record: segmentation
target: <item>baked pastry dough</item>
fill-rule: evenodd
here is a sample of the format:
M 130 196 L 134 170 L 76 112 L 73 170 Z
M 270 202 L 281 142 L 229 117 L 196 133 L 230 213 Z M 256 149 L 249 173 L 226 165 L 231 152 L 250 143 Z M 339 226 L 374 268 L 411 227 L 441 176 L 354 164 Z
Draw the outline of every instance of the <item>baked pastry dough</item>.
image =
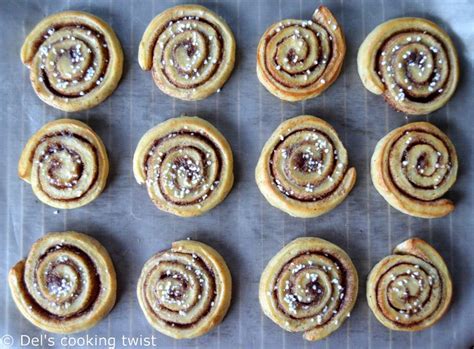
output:
M 302 115 L 285 121 L 278 127 L 265 144 L 256 167 L 255 176 L 258 187 L 270 204 L 293 216 L 306 218 L 319 216 L 333 209 L 343 201 L 354 186 L 356 179 L 356 169 L 349 166 L 347 152 L 334 129 L 326 122 L 314 116 Z
M 419 331 L 431 326 L 445 314 L 450 304 L 452 296 L 452 283 L 448 269 L 443 259 L 435 249 L 423 240 L 416 238 L 404 241 L 395 248 L 393 255 L 387 256 L 374 266 L 368 277 L 367 286 L 367 297 L 369 306 L 378 320 L 385 326 L 393 330 L 404 331 Z
M 271 259 L 261 276 L 259 290 L 259 300 L 265 315 L 282 328 L 291 332 L 303 332 L 304 339 L 312 341 L 319 340 L 326 337 L 338 329 L 349 315 L 357 299 L 358 287 L 358 277 L 357 272 L 349 256 L 337 246 L 322 239 L 311 237 L 297 239 L 288 244 Z
M 367 37 L 359 48 L 357 60 L 359 75 L 365 87 L 374 94 L 383 95 L 388 103 L 395 109 L 406 114 L 417 115 L 428 114 L 442 107 L 452 96 L 457 86 L 459 78 L 459 64 L 456 50 L 449 36 L 436 24 L 426 19 L 409 17 L 394 19 L 383 23 L 376 27 Z
M 24 148 L 19 161 L 18 169 L 19 177 L 31 184 L 34 193 L 42 202 L 53 207 L 63 209 L 70 209 L 84 206 L 98 197 L 105 187 L 109 170 L 109 163 L 105 147 L 101 140 L 91 128 L 80 121 L 68 119 L 60 119 L 48 123 L 33 135 Z
M 223 258 L 212 248 L 200 242 L 186 240 L 174 242 L 171 249 L 156 254 L 147 261 L 143 268 L 138 282 L 137 293 L 139 303 L 149 323 L 158 331 L 164 334 L 177 339 L 198 337 L 210 331 L 222 321 L 230 305 L 232 289 L 231 275 Z
M 106 316 L 114 306 L 116 298 L 116 276 L 114 267 L 109 255 L 103 246 L 96 240 L 85 234 L 70 231 L 64 232 L 47 234 L 33 244 L 26 260 L 21 260 L 10 271 L 8 280 L 14 302 L 24 317 L 34 325 L 45 331 L 67 334 L 86 330 L 94 326 Z
M 318 96 L 335 82 L 340 73 L 346 51 L 345 39 L 341 28 L 332 13 L 325 6 L 320 6 L 313 14 L 312 20 L 304 20 L 286 19 L 271 25 L 261 37 L 257 50 L 257 75 L 260 81 L 270 93 L 281 99 L 288 101 L 299 101 Z
M 134 155 L 133 168 L 136 181 L 140 184 L 146 184 L 149 195 L 152 200 L 159 209 L 182 217 L 199 216 L 217 205 L 226 197 L 233 185 L 233 156 L 230 146 L 224 137 L 216 128 L 206 121 L 197 117 L 178 117 L 166 121 L 149 130 L 141 139 L 138 144 Z
M 407 124 L 394 130 L 388 134 L 377 143 L 371 162 L 371 176 L 376 189 L 390 205 L 402 212 L 414 216 L 424 218 L 435 218 L 445 216 L 454 210 L 454 205 L 452 201 L 441 197 L 455 184 L 458 168 L 458 160 L 454 146 L 448 137 L 440 130 L 432 124 L 425 122 L 416 122 Z
M 230 28 L 222 18 L 205 7 L 197 5 L 181 5 L 169 9 L 156 16 L 148 26 L 140 43 L 138 58 L 140 66 L 143 70 L 152 70 L 152 76 L 157 86 L 166 94 L 184 100 L 202 100 L 220 89 L 228 79 L 234 67 L 236 46 L 234 37 Z
M 54 107 L 68 112 L 72 112 L 91 108 L 99 104 L 112 94 L 119 82 L 122 74 L 123 64 L 123 52 L 119 41 L 110 26 L 99 18 L 88 13 L 76 11 L 65 11 L 48 16 L 38 23 L 25 40 L 21 52 L 21 60 L 30 70 L 30 80 L 35 91 L 41 100 Z

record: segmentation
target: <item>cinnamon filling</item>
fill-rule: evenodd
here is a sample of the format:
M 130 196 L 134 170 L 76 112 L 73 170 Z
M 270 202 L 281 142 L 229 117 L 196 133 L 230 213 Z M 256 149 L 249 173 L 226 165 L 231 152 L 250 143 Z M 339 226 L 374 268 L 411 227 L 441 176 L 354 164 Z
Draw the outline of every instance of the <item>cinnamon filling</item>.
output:
M 26 299 L 26 303 L 31 306 L 31 310 L 39 314 L 43 317 L 60 322 L 78 318 L 92 311 L 101 291 L 101 280 L 95 264 L 88 255 L 77 247 L 72 245 L 58 245 L 50 248 L 40 257 L 36 263 L 33 283 L 38 283 L 36 272 L 38 266 L 45 257 L 51 252 L 62 251 L 78 255 L 84 260 L 92 278 L 88 281 L 84 280 L 82 281 L 92 283 L 92 287 L 90 300 L 83 310 L 68 316 L 59 316 L 48 311 L 39 305 L 29 292 L 24 278 L 21 278 L 20 285 L 23 291 L 23 295 Z M 47 275 L 46 278 L 49 287 L 58 282 L 56 275 Z M 79 288 L 76 295 L 68 299 L 69 302 L 75 301 L 79 295 L 82 288 L 80 283 Z M 75 269 L 78 267 L 72 262 L 62 262 L 57 262 L 57 265 L 62 264 L 66 264 Z M 79 275 L 79 270 L 77 270 Z
M 160 315 L 160 313 L 154 310 L 151 302 L 156 303 L 156 301 L 149 299 L 146 295 L 146 289 L 153 286 L 149 284 L 149 277 L 156 271 L 157 267 L 157 266 L 150 270 L 143 284 L 143 290 L 144 298 L 148 310 L 166 324 L 171 327 L 184 329 L 192 327 L 198 323 L 210 313 L 215 300 L 217 296 L 217 290 L 214 288 L 207 293 L 210 295 L 209 306 L 201 311 L 197 320 L 189 323 L 179 323 L 165 320 Z M 176 301 L 181 301 L 182 298 L 186 290 L 189 286 L 184 277 L 180 273 L 176 273 L 169 270 L 160 275 L 160 279 L 164 279 L 171 278 L 180 280 L 182 283 L 182 288 L 173 289 L 168 292 L 167 295 Z M 190 267 L 189 272 L 193 272 L 197 274 L 196 270 L 205 270 L 209 276 L 213 279 L 213 283 L 214 287 L 218 284 L 213 270 L 197 255 L 193 253 L 193 260 L 197 267 Z M 166 308 L 166 311 L 177 314 L 180 312 L 172 309 Z M 191 253 L 173 252 L 176 255 L 188 255 Z M 168 263 L 172 263 L 178 265 L 181 263 L 177 262 L 165 261 Z M 196 287 L 211 287 L 208 285 L 199 285 Z M 190 305 L 188 309 L 194 307 L 196 303 Z M 158 305 L 159 309 L 163 309 L 163 305 Z M 162 254 L 169 251 L 165 251 L 160 254 Z
M 391 270 L 401 265 L 406 265 L 411 266 L 413 265 L 406 262 L 401 262 L 394 265 L 388 270 L 378 277 L 378 280 L 375 286 L 376 294 L 379 294 L 380 290 L 381 286 L 380 284 L 385 277 L 392 274 Z M 388 303 L 390 309 L 398 313 L 402 313 L 406 315 L 405 318 L 407 318 L 416 313 L 412 310 L 405 310 L 393 305 L 389 298 Z M 398 326 L 407 328 L 414 327 L 426 320 L 426 318 L 417 321 L 413 321 L 407 324 L 390 318 L 390 321 L 397 324 Z M 405 304 L 410 304 L 417 300 L 418 294 L 408 294 L 403 297 Z M 431 285 L 429 285 L 429 291 L 428 296 L 425 301 L 419 303 L 419 308 L 425 307 L 431 300 L 433 291 Z M 437 303 L 435 309 L 432 310 L 428 316 L 429 318 L 433 314 L 435 314 L 442 304 L 442 300 L 443 294 L 441 294 L 441 298 Z M 377 306 L 380 312 L 388 319 L 387 314 L 389 310 L 383 308 L 377 300 Z M 440 276 L 439 281 L 441 291 L 443 288 L 443 281 Z M 425 270 L 420 266 L 418 266 L 419 269 L 424 271 L 427 275 L 429 272 Z M 397 274 L 396 277 L 398 277 L 409 274 Z M 392 282 L 387 287 L 393 287 Z M 423 284 L 424 288 L 428 285 Z M 381 290 L 383 292 L 385 290 Z M 424 262 L 428 263 L 427 261 Z
M 323 60 L 327 62 L 326 68 L 332 58 L 334 50 L 334 40 L 330 40 L 330 48 L 328 56 L 323 59 L 322 44 L 321 34 L 310 26 L 303 27 L 298 24 L 294 24 L 286 25 L 282 24 L 278 27 L 282 30 L 291 27 L 303 28 L 306 30 L 311 30 L 314 34 L 318 41 L 317 64 L 314 63 L 310 65 L 306 71 L 297 73 L 291 72 L 280 66 L 277 59 L 278 48 L 288 39 L 293 35 L 281 39 L 277 44 L 277 48 L 273 54 L 272 59 L 273 65 L 281 67 L 280 71 L 291 77 L 303 76 L 312 73 L 317 67 L 321 65 Z M 296 88 L 279 77 L 278 74 L 273 74 L 267 63 L 267 53 L 268 55 L 267 48 L 268 44 L 274 36 L 279 32 L 274 31 L 269 35 L 265 39 L 264 63 L 266 72 L 272 76 L 278 83 L 287 88 Z M 298 56 L 294 49 L 290 49 L 287 55 L 288 63 L 292 65 L 305 61 L 310 51 L 307 51 L 305 56 Z M 300 85 L 299 88 L 305 88 L 314 85 L 326 70 L 324 69 L 318 78 L 317 77 L 315 82 L 310 82 Z M 321 23 L 317 23 L 326 33 L 328 37 L 332 37 L 330 33 Z
M 153 145 L 144 160 L 144 168 L 147 178 L 149 178 L 150 159 L 157 148 L 168 139 L 177 135 L 188 135 L 197 138 L 203 142 L 213 150 L 217 158 L 215 163 L 217 176 L 215 182 L 220 181 L 222 169 L 222 155 L 219 147 L 211 140 L 198 132 L 193 132 L 182 130 L 167 135 L 155 141 Z M 212 194 L 213 189 L 209 188 L 206 190 L 202 196 L 192 201 L 185 201 L 170 197 L 163 186 L 163 182 L 161 179 L 161 170 L 157 173 L 157 177 L 152 179 L 154 181 L 158 181 L 161 195 L 169 202 L 180 206 L 195 205 L 201 203 Z M 184 153 L 186 149 L 191 149 L 199 154 L 203 166 L 199 173 L 199 177 L 206 178 L 208 174 L 208 169 L 210 165 L 207 164 L 206 154 L 199 148 L 191 145 L 180 147 L 175 147 L 160 155 L 163 164 L 171 153 L 179 152 L 181 151 Z M 194 164 L 189 164 L 189 160 L 181 157 L 174 161 L 176 166 L 184 169 L 184 175 L 190 179 L 197 174 Z M 177 186 L 179 185 L 176 179 L 172 182 Z
M 58 189 L 73 189 L 75 185 L 82 177 L 84 169 L 84 165 L 78 153 L 70 149 L 59 143 L 49 144 L 47 152 L 41 156 L 38 160 L 41 165 L 47 158 L 58 151 L 66 151 L 72 158 L 76 159 L 74 170 L 72 174 L 71 180 L 65 183 L 55 176 L 55 171 L 59 169 L 61 165 L 59 161 L 53 161 L 50 168 L 48 168 L 48 174 L 52 181 L 53 186 Z M 52 200 L 66 202 L 75 201 L 85 196 L 89 191 L 93 189 L 97 181 L 100 168 L 98 160 L 98 151 L 94 144 L 84 137 L 78 134 L 65 130 L 43 136 L 40 140 L 39 143 L 47 142 L 49 138 L 59 137 L 73 137 L 84 143 L 86 143 L 93 149 L 94 155 L 94 160 L 97 165 L 97 171 L 93 173 L 93 177 L 87 189 L 83 191 L 80 197 L 72 198 L 61 198 L 53 197 L 41 186 L 41 181 L 37 182 L 42 192 Z M 34 153 L 33 151 L 30 157 L 30 162 L 34 161 Z M 38 178 L 40 173 L 40 168 L 39 165 L 37 168 Z
M 209 21 L 203 18 L 199 18 L 199 22 L 205 23 L 214 29 L 217 34 L 216 39 L 218 40 L 220 48 L 215 64 L 213 64 L 213 68 L 208 75 L 213 76 L 220 67 L 222 63 L 224 53 L 223 51 L 225 47 L 223 38 L 218 27 Z M 182 84 L 171 76 L 168 73 L 163 66 L 160 70 L 163 75 L 169 83 L 178 88 L 183 89 L 195 89 L 205 84 L 210 80 L 203 81 L 193 84 Z M 185 47 L 188 57 L 192 57 L 197 53 L 198 49 L 190 40 L 186 40 L 172 48 L 172 53 L 173 61 L 176 62 L 176 51 L 180 46 Z M 203 66 L 197 67 L 196 71 L 190 72 L 184 70 L 179 66 L 177 70 L 182 77 L 189 75 L 190 80 L 195 74 L 199 77 L 199 69 Z M 205 39 L 205 45 L 211 45 L 211 41 L 207 37 L 206 33 L 201 33 L 198 26 L 191 28 L 192 31 L 196 31 L 202 34 Z M 176 23 L 183 20 L 191 20 L 198 21 L 192 17 L 184 16 L 167 22 L 170 23 Z M 154 43 L 151 47 L 155 47 L 160 37 L 168 27 L 166 24 L 157 35 Z M 164 61 L 164 56 L 166 48 L 168 45 L 171 38 L 163 43 L 164 50 L 163 48 L 162 56 L 158 58 L 160 62 Z
M 101 82 L 104 80 L 107 73 L 110 59 L 106 41 L 104 36 L 93 28 L 81 23 L 72 23 L 53 26 L 47 30 L 60 31 L 65 31 L 64 36 L 57 41 L 49 44 L 48 47 L 61 43 L 65 37 L 69 37 L 74 38 L 74 30 L 82 30 L 87 32 L 99 42 L 100 55 L 92 50 L 94 49 L 87 44 L 87 42 L 80 39 L 76 40 L 88 48 L 88 61 L 89 65 L 78 70 L 74 76 L 63 75 L 58 70 L 57 65 L 62 56 L 66 56 L 70 62 L 79 62 L 84 59 L 76 49 L 71 48 L 67 50 L 54 51 L 55 55 L 53 63 L 55 76 L 60 76 L 64 83 L 72 84 L 76 81 L 82 81 L 89 78 L 89 69 L 97 69 L 98 66 L 102 66 L 102 70 L 99 72 L 98 77 L 95 83 L 84 89 L 79 93 L 66 91 L 67 89 L 57 89 L 51 81 L 48 73 L 43 66 L 40 70 L 40 79 L 50 93 L 56 96 L 67 99 L 73 99 L 82 97 L 95 89 L 100 87 Z M 96 57 L 101 57 L 105 61 L 103 65 L 95 64 Z M 34 43 L 36 50 L 39 50 L 45 39 Z M 41 38 L 48 38 L 48 31 L 42 34 Z
M 332 195 L 338 188 L 344 177 L 344 173 L 339 180 L 333 183 L 330 190 L 321 195 L 313 195 L 309 192 L 305 195 L 296 192 L 290 188 L 284 187 L 279 179 L 278 171 L 275 167 L 275 159 L 280 156 L 279 153 L 280 146 L 288 137 L 300 132 L 306 131 L 318 133 L 327 139 L 333 149 L 337 149 L 329 136 L 329 135 L 320 130 L 309 128 L 305 128 L 296 130 L 288 134 L 276 144 L 271 156 L 271 159 L 269 167 L 270 174 L 274 184 L 283 194 L 289 198 L 303 202 L 314 202 L 322 200 Z M 295 170 L 302 172 L 315 172 L 322 162 L 317 158 L 305 158 L 304 154 L 297 154 L 296 160 L 290 164 L 286 164 L 284 171 L 289 181 L 292 177 L 291 172 Z M 336 169 L 336 162 L 333 162 L 329 169 L 329 173 L 333 174 Z M 321 182 L 316 182 L 306 184 L 314 187 L 318 186 Z M 296 148 L 298 144 L 288 149 L 286 153 L 291 154 L 292 150 L 291 148 Z M 299 188 L 306 193 L 305 186 L 299 186 Z M 293 182 L 294 186 L 299 184 Z M 330 153 L 326 156 L 332 156 Z
M 449 76 L 451 64 L 449 60 L 449 56 L 448 51 L 443 43 L 443 41 L 434 34 L 420 31 L 403 30 L 395 33 L 381 44 L 380 48 L 376 54 L 375 65 L 374 69 L 387 87 L 387 84 L 381 71 L 386 64 L 389 64 L 392 71 L 399 69 L 404 69 L 404 73 L 411 88 L 409 89 L 403 86 L 399 86 L 403 95 L 401 100 L 406 99 L 412 102 L 421 103 L 429 103 L 439 97 L 447 87 L 449 81 Z M 393 54 L 392 52 L 387 52 L 387 45 L 393 37 L 404 34 L 409 34 L 415 38 L 418 36 L 428 35 L 435 39 L 442 49 L 446 54 L 446 61 L 442 68 L 448 69 L 448 76 L 442 85 L 434 89 L 425 95 L 418 94 L 417 91 L 422 88 L 429 88 L 431 83 L 436 80 L 436 69 L 434 69 L 430 76 L 426 79 L 426 83 L 419 82 L 414 77 L 408 68 L 408 65 L 413 64 L 424 69 L 423 62 L 423 54 L 414 50 L 408 54 L 402 67 L 397 68 L 392 63 L 392 59 L 386 58 Z M 433 62 L 439 62 L 437 49 L 429 48 L 434 57 Z M 395 47 L 403 47 L 403 44 L 410 44 L 411 40 L 401 44 Z M 422 44 L 421 41 L 416 43 Z
M 435 190 L 439 187 L 443 185 L 446 181 L 450 173 L 450 167 L 448 167 L 448 171 L 446 173 L 436 186 L 432 185 L 422 186 L 412 182 L 408 176 L 407 178 L 408 182 L 415 188 L 425 190 Z M 407 155 L 411 148 L 415 146 L 420 144 L 429 145 L 421 140 L 414 140 L 404 149 L 403 154 L 402 162 L 407 161 Z M 403 194 L 403 195 L 412 199 L 427 202 L 433 201 L 431 200 L 424 200 L 420 198 L 415 197 L 402 188 L 397 186 L 397 190 Z M 391 144 L 395 144 L 408 132 L 418 132 L 427 133 L 427 130 L 417 129 L 407 129 Z M 421 157 L 417 160 L 417 165 L 421 169 L 428 165 L 426 155 Z M 441 138 L 439 138 L 436 134 L 430 133 L 431 136 L 436 137 L 439 141 L 443 143 L 445 147 L 449 150 L 451 149 L 449 145 Z M 390 181 L 395 184 L 396 183 L 394 177 L 395 177 L 389 165 L 388 172 L 390 177 Z M 390 158 L 393 151 L 393 148 L 389 151 L 388 158 Z M 446 155 L 451 158 L 451 153 Z M 436 148 L 432 150 L 436 152 Z
M 295 263 L 294 261 L 304 255 L 319 256 L 330 259 L 339 269 L 338 270 L 341 274 L 340 280 L 338 280 L 338 284 L 345 290 L 349 287 L 348 280 L 347 270 L 344 265 L 334 256 L 329 253 L 320 251 L 304 251 L 295 256 L 284 265 L 275 279 L 275 285 L 278 284 L 283 272 Z M 316 306 L 325 295 L 323 289 L 319 284 L 317 280 L 311 282 L 307 285 L 311 286 L 306 289 L 311 296 L 311 301 L 307 302 L 298 300 L 296 307 Z M 317 315 L 310 315 L 306 317 L 296 317 L 290 313 L 288 313 L 279 301 L 278 290 L 273 287 L 272 296 L 277 307 L 285 316 L 298 321 L 302 321 L 313 318 Z M 343 292 L 343 296 L 333 300 L 336 302 L 336 307 L 328 319 L 324 322 L 314 324 L 315 326 L 323 326 L 334 318 L 345 306 L 348 301 Z M 285 289 L 291 290 L 296 286 L 290 282 Z M 306 273 L 305 269 L 307 266 L 303 267 L 295 275 L 299 273 Z

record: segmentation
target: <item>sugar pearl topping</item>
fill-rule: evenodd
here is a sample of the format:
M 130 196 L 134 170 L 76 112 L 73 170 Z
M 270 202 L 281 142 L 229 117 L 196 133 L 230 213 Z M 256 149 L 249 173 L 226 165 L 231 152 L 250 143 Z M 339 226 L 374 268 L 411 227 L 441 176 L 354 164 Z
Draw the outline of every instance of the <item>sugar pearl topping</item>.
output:
M 205 134 L 187 129 L 182 130 L 171 133 L 155 141 L 149 152 L 144 164 L 147 174 L 147 187 L 159 196 L 176 205 L 200 205 L 208 198 L 219 185 L 222 167 L 222 156 L 218 147 Z
M 287 197 L 295 200 L 313 202 L 320 200 L 328 196 L 337 189 L 347 170 L 347 154 L 341 143 L 323 130 L 308 128 L 290 130 L 286 133 L 279 136 L 279 142 L 275 145 L 270 162 L 270 171 L 275 185 L 281 193 Z

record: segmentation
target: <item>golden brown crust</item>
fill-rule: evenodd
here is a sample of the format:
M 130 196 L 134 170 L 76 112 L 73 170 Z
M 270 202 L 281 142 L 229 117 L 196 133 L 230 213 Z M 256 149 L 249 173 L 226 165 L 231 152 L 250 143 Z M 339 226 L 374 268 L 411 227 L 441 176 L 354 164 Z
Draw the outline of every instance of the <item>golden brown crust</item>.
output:
M 156 16 L 149 24 L 140 43 L 138 58 L 142 70 L 152 70 L 152 76 L 158 88 L 168 95 L 184 100 L 201 100 L 218 91 L 228 79 L 234 67 L 236 46 L 234 37 L 230 28 L 222 18 L 205 7 L 197 5 L 180 5 L 169 9 Z
M 58 109 L 69 112 L 84 110 L 94 107 L 110 96 L 117 86 L 121 78 L 123 66 L 123 53 L 119 40 L 109 25 L 99 18 L 86 12 L 74 11 L 65 11 L 48 16 L 38 23 L 25 40 L 21 52 L 21 60 L 30 70 L 30 79 L 33 87 L 38 97 L 48 104 Z
M 453 202 L 442 197 L 451 187 L 455 183 L 458 169 L 458 161 L 456 151 L 453 144 L 445 134 L 432 124 L 425 122 L 416 122 L 407 124 L 394 130 L 381 139 L 376 146 L 371 163 L 371 175 L 375 188 L 387 201 L 390 205 L 404 213 L 421 218 L 435 218 L 445 216 L 454 210 Z
M 349 256 L 337 246 L 322 239 L 310 237 L 296 239 L 288 244 L 270 260 L 261 276 L 259 290 L 259 298 L 262 309 L 267 316 L 278 325 L 289 332 L 303 332 L 303 336 L 306 340 L 315 341 L 325 338 L 340 327 L 350 313 L 357 299 L 358 287 L 358 274 Z
M 150 325 L 160 332 L 176 339 L 193 338 L 203 335 L 215 328 L 224 318 L 230 305 L 232 293 L 232 283 L 230 271 L 221 255 L 214 249 L 200 242 L 185 240 L 172 243 L 172 249 L 158 253 L 150 258 L 143 267 L 137 288 L 137 295 L 141 308 Z
M 107 153 L 104 144 L 96 133 L 88 126 L 80 121 L 69 119 L 59 119 L 46 124 L 31 137 L 23 149 L 18 166 L 18 173 L 20 178 L 31 184 L 34 194 L 44 203 L 55 208 L 66 209 L 78 208 L 85 205 L 96 199 L 105 188 L 109 171 L 109 165 Z
M 394 250 L 394 254 L 384 258 L 374 267 L 369 275 L 367 283 L 367 297 L 369 305 L 377 319 L 385 326 L 393 330 L 404 331 L 417 331 L 425 329 L 431 326 L 445 314 L 450 304 L 452 296 L 452 281 L 445 262 L 436 250 L 422 239 L 412 238 L 398 245 Z
M 348 156 L 347 152 L 334 129 L 325 121 L 316 117 L 308 115 L 303 115 L 285 121 L 274 132 L 264 146 L 255 171 L 255 179 L 260 190 L 270 204 L 293 216 L 306 218 L 319 216 L 335 208 L 345 199 L 355 184 L 356 178 L 355 168 L 349 167 Z
M 442 107 L 452 96 L 457 86 L 459 78 L 459 64 L 456 50 L 449 36 L 436 24 L 428 20 L 421 18 L 406 17 L 389 20 L 379 25 L 369 34 L 360 47 L 358 53 L 358 72 L 365 87 L 374 94 L 383 94 L 387 102 L 396 110 L 412 115 L 419 115 L 428 114 Z
M 67 334 L 86 330 L 94 326 L 106 316 L 114 306 L 116 298 L 116 276 L 114 267 L 109 255 L 105 249 L 98 241 L 87 235 L 75 232 L 48 233 L 33 244 L 26 260 L 21 260 L 10 271 L 8 280 L 13 299 L 22 315 L 34 325 L 46 331 Z
M 257 50 L 257 75 L 260 81 L 270 93 L 281 99 L 288 101 L 298 101 L 316 97 L 333 84 L 341 71 L 346 49 L 344 36 L 341 28 L 328 8 L 321 6 L 313 14 L 312 20 L 306 21 L 290 19 L 277 22 L 268 28 L 260 40 Z
M 233 155 L 229 144 L 222 134 L 210 123 L 197 117 L 183 117 L 170 119 L 149 130 L 140 140 L 135 151 L 133 163 L 133 168 L 136 181 L 140 184 L 146 184 L 149 195 L 152 200 L 159 209 L 183 217 L 188 217 L 200 215 L 213 208 L 223 201 L 232 188 L 233 182 Z

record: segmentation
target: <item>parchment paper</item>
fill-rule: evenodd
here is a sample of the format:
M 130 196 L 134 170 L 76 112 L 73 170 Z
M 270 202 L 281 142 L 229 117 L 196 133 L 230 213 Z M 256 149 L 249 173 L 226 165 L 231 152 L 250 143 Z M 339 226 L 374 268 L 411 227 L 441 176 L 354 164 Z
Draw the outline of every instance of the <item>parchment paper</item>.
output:
M 0 199 L 0 336 L 11 335 L 16 349 L 21 346 L 21 334 L 30 337 L 45 335 L 22 317 L 12 302 L 6 282 L 8 269 L 27 253 L 32 243 L 45 233 L 51 231 L 75 230 L 90 234 L 102 242 L 111 254 L 117 270 L 119 283 L 117 304 L 108 317 L 92 330 L 71 337 L 113 337 L 117 348 L 122 347 L 121 337 L 156 336 L 157 348 L 367 348 L 466 348 L 474 344 L 474 256 L 474 186 L 472 182 L 474 133 L 473 110 L 474 3 L 470 1 L 320 0 L 251 0 L 199 1 L 225 18 L 236 36 L 239 54 L 234 72 L 220 93 L 200 102 L 183 102 L 164 95 L 153 83 L 149 72 L 141 71 L 137 62 L 138 43 L 149 21 L 161 11 L 182 1 L 161 0 L 49 1 L 1 0 L 0 5 L 1 58 L 0 63 L 0 146 L 1 152 Z M 462 77 L 457 92 L 448 105 L 427 117 L 451 137 L 461 158 L 459 179 L 448 195 L 458 204 L 454 213 L 444 219 L 428 220 L 411 218 L 391 208 L 375 190 L 369 176 L 369 161 L 376 142 L 390 130 L 406 123 L 408 119 L 390 109 L 383 100 L 364 89 L 357 74 L 356 55 L 358 47 L 370 30 L 383 21 L 400 16 L 421 16 L 434 20 L 447 30 L 455 42 L 461 59 Z M 20 62 L 19 53 L 22 42 L 32 27 L 46 15 L 67 9 L 88 10 L 106 20 L 115 30 L 122 43 L 126 60 L 123 79 L 112 97 L 90 111 L 68 114 L 47 106 L 36 97 L 29 81 L 29 72 Z M 228 138 L 234 153 L 236 182 L 230 195 L 221 205 L 204 216 L 187 220 L 158 211 L 150 201 L 144 188 L 137 186 L 132 173 L 132 155 L 139 138 L 155 124 L 180 114 L 197 115 L 213 123 Z M 258 302 L 258 281 L 265 264 L 285 244 L 298 236 L 317 236 L 330 240 L 345 249 L 354 261 L 360 276 L 359 298 L 352 315 L 336 333 L 318 343 L 305 343 L 300 334 L 286 333 L 262 315 Z M 305 113 L 322 117 L 336 128 L 349 151 L 351 162 L 359 172 L 356 187 L 342 206 L 319 218 L 306 220 L 293 218 L 270 206 L 258 191 L 254 179 L 254 169 L 263 144 L 281 121 Z M 188 237 L 202 241 L 216 248 L 225 258 L 233 275 L 234 287 L 232 306 L 223 323 L 209 334 L 194 340 L 176 341 L 152 330 L 142 314 L 135 296 L 136 283 L 143 264 L 155 251 L 169 248 L 172 241 Z M 346 35 L 348 50 L 341 76 L 322 96 L 302 103 L 283 102 L 272 96 L 259 84 L 255 72 L 255 55 L 259 37 L 270 24 L 284 18 L 309 18 L 319 4 L 327 5 L 338 19 Z M 30 187 L 16 176 L 17 163 L 22 147 L 30 136 L 46 122 L 63 116 L 86 121 L 104 139 L 111 161 L 111 172 L 107 189 L 97 200 L 83 208 L 59 212 L 38 202 Z M 432 243 L 446 259 L 454 281 L 454 301 L 447 315 L 432 328 L 418 333 L 393 332 L 380 325 L 369 310 L 365 297 L 365 279 L 371 267 L 390 252 L 395 245 L 411 236 L 418 236 Z M 61 336 L 51 336 L 59 349 Z M 41 347 L 51 347 L 44 340 Z

